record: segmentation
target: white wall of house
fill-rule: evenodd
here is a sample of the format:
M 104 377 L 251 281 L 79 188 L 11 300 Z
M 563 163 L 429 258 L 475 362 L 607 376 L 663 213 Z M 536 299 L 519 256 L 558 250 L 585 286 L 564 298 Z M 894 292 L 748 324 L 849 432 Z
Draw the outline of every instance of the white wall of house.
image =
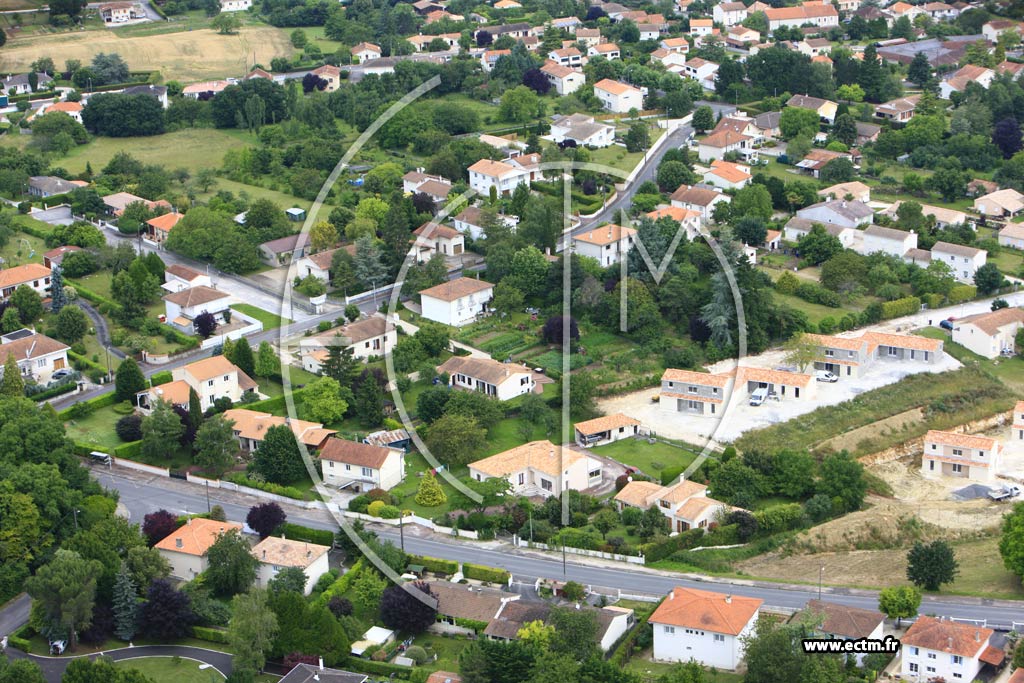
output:
M 312 591 L 319 577 L 328 572 L 329 568 L 328 553 L 325 552 L 307 567 L 302 569 L 307 579 L 304 588 L 304 595 L 309 595 Z M 257 587 L 266 588 L 269 582 L 285 567 L 261 561 L 260 562 L 257 575 Z
M 620 94 L 611 93 L 599 88 L 595 88 L 594 93 L 601 102 L 605 109 L 614 113 L 628 113 L 632 108 L 639 111 L 643 109 L 643 98 L 640 91 L 632 88 Z
M 1014 349 L 1016 331 L 1021 327 L 1020 323 L 1015 322 L 1002 326 L 995 334 L 990 334 L 971 323 L 956 324 L 952 332 L 952 341 L 965 347 L 977 354 L 990 359 L 998 357 L 1004 348 Z
M 912 681 L 921 680 L 935 680 L 939 679 L 947 681 L 974 681 L 981 668 L 981 663 L 977 657 L 968 658 L 960 657 L 958 662 L 956 656 L 945 652 L 930 650 L 913 646 L 907 646 L 902 649 L 901 664 L 901 674 L 904 679 Z
M 422 305 L 422 316 L 430 320 L 457 327 L 463 326 L 472 322 L 483 312 L 485 303 L 493 297 L 493 288 L 448 302 L 425 295 L 421 297 Z
M 191 580 L 198 574 L 204 571 L 208 566 L 207 558 L 204 556 L 199 556 L 161 548 L 157 550 L 163 558 L 167 560 L 171 567 L 170 575 L 175 578 L 186 580 Z
M 339 486 L 353 481 L 357 481 L 366 484 L 365 489 L 376 488 L 387 490 L 399 484 L 404 478 L 405 463 L 403 451 L 393 449 L 380 469 L 339 462 L 325 459 L 321 462 L 324 481 L 328 486 Z
M 720 669 L 735 670 L 743 659 L 744 647 L 742 639 L 752 631 L 757 620 L 756 613 L 738 637 L 728 634 L 717 634 L 713 632 L 663 624 L 653 623 L 654 637 L 653 653 L 655 661 L 670 661 L 685 662 L 693 659 L 706 666 L 713 666 Z
M 450 385 L 456 387 L 474 391 L 479 391 L 502 401 L 506 401 L 521 395 L 530 394 L 533 390 L 534 384 L 531 372 L 514 372 L 510 369 L 507 376 L 501 383 L 496 385 L 484 382 L 479 379 L 460 373 L 453 373 L 450 378 Z

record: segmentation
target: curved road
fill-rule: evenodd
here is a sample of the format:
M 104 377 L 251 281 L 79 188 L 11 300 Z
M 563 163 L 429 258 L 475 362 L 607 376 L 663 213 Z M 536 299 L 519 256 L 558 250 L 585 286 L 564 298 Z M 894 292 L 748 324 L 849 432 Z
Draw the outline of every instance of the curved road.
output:
M 96 658 L 102 655 L 116 661 L 122 661 L 147 657 L 177 657 L 210 665 L 226 677 L 232 673 L 232 655 L 225 653 L 196 647 L 152 645 L 148 646 L 129 647 L 86 655 L 61 657 L 51 657 L 28 654 L 9 647 L 5 653 L 10 659 L 27 659 L 39 665 L 48 683 L 60 683 L 65 670 L 71 661 L 80 657 Z M 181 666 L 188 666 L 188 662 L 183 662 Z

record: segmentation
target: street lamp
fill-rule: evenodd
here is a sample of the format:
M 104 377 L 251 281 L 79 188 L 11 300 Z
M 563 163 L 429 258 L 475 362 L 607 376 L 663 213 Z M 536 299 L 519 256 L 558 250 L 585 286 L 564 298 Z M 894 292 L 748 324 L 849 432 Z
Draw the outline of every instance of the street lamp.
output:
M 823 576 L 824 564 L 820 564 L 819 569 L 818 597 L 819 602 L 821 600 L 822 590 L 822 580 Z

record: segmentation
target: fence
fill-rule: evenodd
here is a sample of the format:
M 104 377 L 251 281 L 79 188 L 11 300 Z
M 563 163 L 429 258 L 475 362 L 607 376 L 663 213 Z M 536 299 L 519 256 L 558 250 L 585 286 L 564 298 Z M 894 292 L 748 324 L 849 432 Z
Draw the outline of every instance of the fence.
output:
M 169 468 L 164 468 L 148 465 L 134 461 L 118 458 L 113 458 L 113 463 L 119 466 L 168 478 L 170 477 L 170 472 Z
M 369 290 L 349 296 L 345 296 L 344 300 L 346 305 L 363 300 L 380 296 L 382 302 L 387 301 L 388 296 L 395 285 L 393 283 L 378 288 Z
M 397 519 L 384 519 L 366 514 L 358 513 L 350 511 L 346 511 L 342 513 L 345 517 L 357 519 L 394 526 L 399 526 L 401 523 L 421 525 L 437 533 L 478 540 L 478 532 L 470 530 L 455 529 L 438 525 L 431 520 L 420 517 L 416 515 L 406 515 L 403 520 Z
M 190 483 L 220 489 L 233 491 L 272 501 L 311 509 L 323 508 L 323 503 L 316 501 L 304 501 L 246 486 L 237 484 L 229 481 L 208 479 L 187 472 L 185 478 Z M 328 508 L 332 507 L 328 503 Z
M 513 546 L 550 551 L 564 551 L 565 553 L 584 556 L 642 565 L 646 562 L 643 555 L 636 556 L 605 552 L 601 551 L 577 548 L 566 546 L 550 546 L 546 544 L 537 542 L 532 542 L 517 536 L 513 536 Z

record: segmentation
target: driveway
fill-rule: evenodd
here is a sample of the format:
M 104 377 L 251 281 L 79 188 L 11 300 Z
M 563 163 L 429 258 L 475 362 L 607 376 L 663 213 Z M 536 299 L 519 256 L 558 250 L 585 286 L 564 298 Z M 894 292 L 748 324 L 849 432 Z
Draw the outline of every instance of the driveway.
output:
M 84 657 L 91 659 L 103 656 L 116 661 L 123 661 L 148 657 L 179 657 L 184 660 L 210 665 L 226 677 L 232 673 L 232 655 L 218 651 L 202 648 L 171 645 L 155 645 L 149 646 L 129 647 L 81 656 L 49 657 L 28 654 L 11 648 L 6 649 L 6 654 L 10 660 L 27 659 L 39 665 L 48 683 L 60 683 L 65 670 L 73 659 Z M 188 666 L 188 662 L 183 662 L 182 666 Z

